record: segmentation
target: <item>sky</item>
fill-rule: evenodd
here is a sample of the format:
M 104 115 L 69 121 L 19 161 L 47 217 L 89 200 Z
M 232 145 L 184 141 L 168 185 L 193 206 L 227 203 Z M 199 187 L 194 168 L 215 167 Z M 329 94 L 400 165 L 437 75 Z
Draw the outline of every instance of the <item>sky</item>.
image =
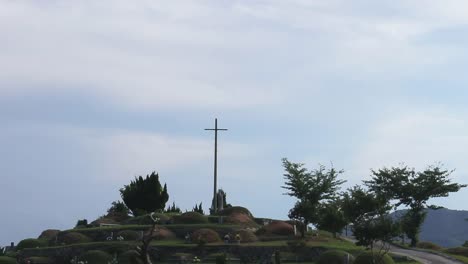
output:
M 454 182 L 468 183 L 467 147 L 468 143 L 468 78 L 466 71 L 468 64 L 468 3 L 464 0 L 387 1 L 361 0 L 272 0 L 134 1 L 112 0 L 52 1 L 0 0 L 0 175 L 1 189 L 0 246 L 38 235 L 45 229 L 70 229 L 81 219 L 93 220 L 105 214 L 112 202 L 120 199 L 119 189 L 136 177 L 157 171 L 162 182 L 168 184 L 169 202 L 188 210 L 201 201 L 206 212 L 211 202 L 212 188 L 214 134 L 203 129 L 213 127 L 215 117 L 220 127 L 230 129 L 218 135 L 218 186 L 226 190 L 228 203 L 248 207 L 255 216 L 285 219 L 295 200 L 284 194 L 282 158 L 304 163 L 312 170 L 321 164 L 343 170 L 344 189 L 370 178 L 370 170 L 404 164 L 419 170 L 440 161 L 446 169 L 455 169 L 451 176 Z M 467 189 L 431 202 L 451 209 L 468 210 Z

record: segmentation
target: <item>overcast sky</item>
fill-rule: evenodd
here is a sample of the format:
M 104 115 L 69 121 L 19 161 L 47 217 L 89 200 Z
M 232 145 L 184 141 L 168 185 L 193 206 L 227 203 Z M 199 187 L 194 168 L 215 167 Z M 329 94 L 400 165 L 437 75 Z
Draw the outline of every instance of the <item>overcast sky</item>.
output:
M 79 218 L 93 220 L 104 214 L 112 201 L 119 199 L 119 189 L 136 176 L 156 171 L 168 186 L 170 202 L 189 210 L 200 201 L 208 211 L 212 193 L 213 133 L 202 130 L 213 127 L 215 117 L 219 118 L 219 125 L 230 130 L 219 135 L 219 184 L 227 193 L 228 203 L 247 207 L 258 217 L 285 218 L 295 199 L 284 195 L 281 158 L 286 157 L 295 162 L 304 162 L 309 169 L 317 168 L 319 163 L 345 170 L 343 177 L 348 187 L 369 178 L 370 170 L 402 163 L 420 169 L 439 161 L 455 171 L 451 176 L 457 182 L 468 183 L 468 88 L 468 49 L 468 2 L 464 0 L 389 1 L 359 0 L 290 0 L 134 1 L 114 0 L 50 1 L 0 0 L 0 174 L 1 190 L 0 245 L 39 235 L 42 230 L 50 228 L 71 229 Z M 468 188 L 458 193 L 432 202 L 453 209 L 468 210 Z

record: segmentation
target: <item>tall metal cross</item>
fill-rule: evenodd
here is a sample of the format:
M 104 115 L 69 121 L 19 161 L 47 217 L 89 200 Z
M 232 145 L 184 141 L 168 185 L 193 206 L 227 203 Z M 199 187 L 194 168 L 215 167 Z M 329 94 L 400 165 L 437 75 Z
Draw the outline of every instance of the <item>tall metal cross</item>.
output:
M 214 212 L 217 212 L 217 207 L 218 209 L 217 202 L 217 178 L 217 135 L 218 131 L 226 131 L 229 129 L 224 129 L 218 128 L 217 123 L 217 118 L 215 118 L 215 128 L 213 129 L 204 129 L 207 130 L 214 131 L 215 133 L 215 139 L 214 158 L 214 187 L 213 198 L 214 202 L 213 204 L 214 208 Z

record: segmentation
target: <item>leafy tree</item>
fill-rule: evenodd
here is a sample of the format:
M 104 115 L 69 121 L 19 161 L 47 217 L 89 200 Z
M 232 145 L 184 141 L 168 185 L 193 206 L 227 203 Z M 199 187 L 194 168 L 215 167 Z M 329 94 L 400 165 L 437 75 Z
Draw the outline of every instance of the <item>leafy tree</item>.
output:
M 107 211 L 108 215 L 114 214 L 118 214 L 127 215 L 130 213 L 128 208 L 123 202 L 119 201 L 114 201 L 113 200 L 112 205 Z
M 324 165 L 320 165 L 318 169 L 309 171 L 306 169 L 302 163 L 293 163 L 284 158 L 282 160 L 283 166 L 286 172 L 284 175 L 285 183 L 282 187 L 288 191 L 286 194 L 297 198 L 298 200 L 289 213 L 290 218 L 304 222 L 301 232 L 302 237 L 304 237 L 307 226 L 310 223 L 317 224 L 319 219 L 318 212 L 321 204 L 332 200 L 336 197 L 336 193 L 340 185 L 346 181 L 341 180 L 337 180 L 337 176 L 344 171 L 338 171 L 333 168 L 327 170 Z
M 172 205 L 173 206 L 168 206 L 168 208 L 164 211 L 167 213 L 182 213 L 181 209 L 177 206 L 176 205 L 174 201 Z
M 424 221 L 426 215 L 425 211 L 428 207 L 433 208 L 438 208 L 435 206 L 428 206 L 427 201 L 431 198 L 442 197 L 446 197 L 452 192 L 456 192 L 467 185 L 452 183 L 449 177 L 453 171 L 442 169 L 439 165 L 430 166 L 423 171 L 417 172 L 412 168 L 404 166 L 380 169 L 376 171 L 372 171 L 372 179 L 364 183 L 374 192 L 389 199 L 397 200 L 395 208 L 402 205 L 410 208 L 403 218 L 403 228 L 408 237 L 411 239 L 411 246 L 416 246 L 421 225 Z
M 194 208 L 192 210 L 193 212 L 197 212 L 203 215 L 204 215 L 204 212 L 202 206 L 202 204 L 201 201 L 199 205 L 195 204 Z
M 334 201 L 323 205 L 319 210 L 319 217 L 317 222 L 317 226 L 319 229 L 327 231 L 332 233 L 334 238 L 336 238 L 336 234 L 342 230 L 347 224 L 346 218 L 342 209 L 340 201 Z
M 125 204 L 135 216 L 143 215 L 152 212 L 164 209 L 165 205 L 169 198 L 166 183 L 163 188 L 159 181 L 159 175 L 153 172 L 144 178 L 141 176 L 137 177 L 127 185 L 120 189 L 121 197 Z
M 353 233 L 358 242 L 355 244 L 365 246 L 375 252 L 375 259 L 381 259 L 388 252 L 390 240 L 400 234 L 400 223 L 392 220 L 388 213 L 391 208 L 389 201 L 386 197 L 377 195 L 376 193 L 366 191 L 361 186 L 355 186 L 343 194 L 342 203 L 343 216 L 347 223 L 351 223 Z

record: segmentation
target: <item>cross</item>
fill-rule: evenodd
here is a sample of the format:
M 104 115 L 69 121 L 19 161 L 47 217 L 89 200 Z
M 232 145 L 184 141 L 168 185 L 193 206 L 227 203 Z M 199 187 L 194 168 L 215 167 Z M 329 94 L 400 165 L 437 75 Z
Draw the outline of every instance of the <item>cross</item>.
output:
M 213 196 L 214 202 L 213 204 L 214 208 L 214 212 L 217 212 L 217 207 L 218 209 L 217 202 L 217 178 L 217 135 L 218 131 L 227 131 L 227 129 L 222 129 L 218 128 L 217 123 L 217 118 L 215 118 L 215 128 L 213 129 L 204 129 L 207 130 L 214 131 L 215 133 L 215 140 L 214 159 L 214 191 Z

